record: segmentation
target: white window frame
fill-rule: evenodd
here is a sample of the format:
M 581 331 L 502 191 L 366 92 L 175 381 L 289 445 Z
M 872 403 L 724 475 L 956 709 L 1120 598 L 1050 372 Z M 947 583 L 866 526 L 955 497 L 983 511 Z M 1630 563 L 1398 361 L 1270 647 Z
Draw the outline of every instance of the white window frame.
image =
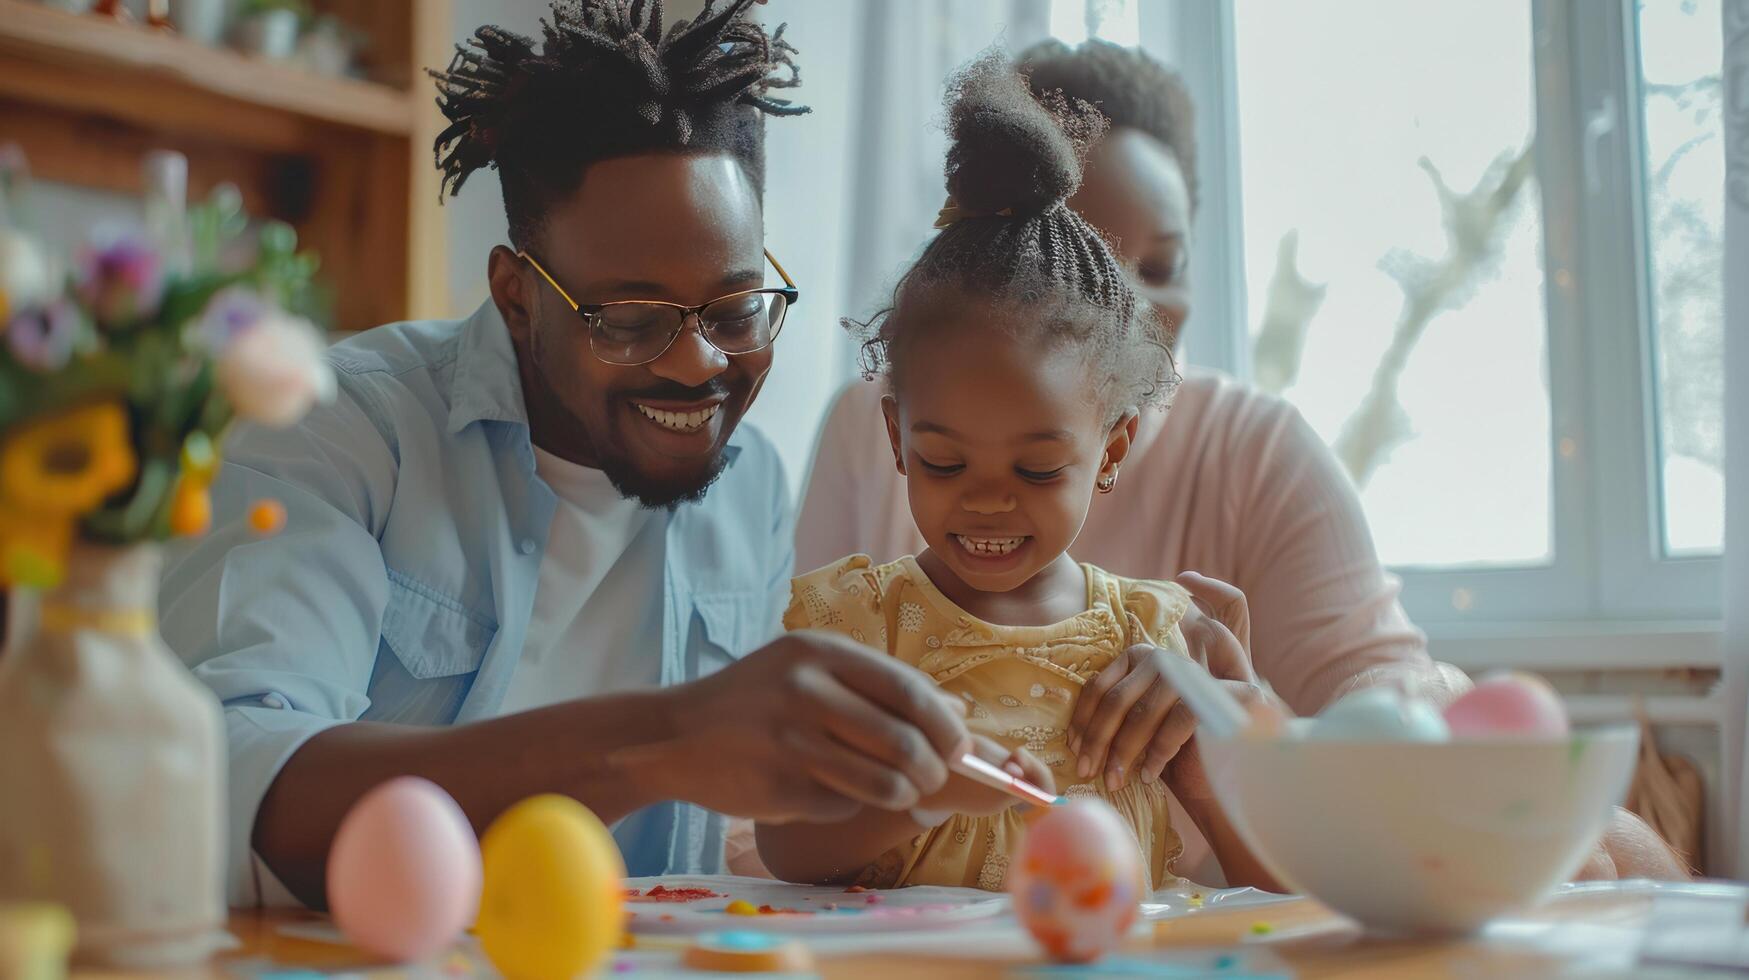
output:
M 1640 650 L 1648 662 L 1716 663 L 1722 563 L 1717 557 L 1671 558 L 1663 556 L 1658 433 L 1652 396 L 1655 373 L 1644 193 L 1636 18 L 1632 0 L 1535 0 L 1526 15 L 1533 17 L 1539 190 L 1543 209 L 1552 435 L 1552 563 L 1535 568 L 1400 568 L 1405 609 L 1434 639 L 1436 648 L 1482 663 L 1489 649 L 1568 651 L 1577 663 L 1604 647 L 1625 664 Z M 1202 191 L 1190 285 L 1196 308 L 1185 359 L 1247 379 L 1250 341 L 1244 278 L 1232 0 L 1140 4 L 1140 42 L 1182 72 L 1198 109 L 1198 170 Z

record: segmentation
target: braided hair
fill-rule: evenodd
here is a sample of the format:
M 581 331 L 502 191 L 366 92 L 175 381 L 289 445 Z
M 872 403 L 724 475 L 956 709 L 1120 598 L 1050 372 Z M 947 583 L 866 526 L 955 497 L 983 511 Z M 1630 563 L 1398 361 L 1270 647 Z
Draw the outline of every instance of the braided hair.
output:
M 707 0 L 699 17 L 664 28 L 663 0 L 554 0 L 550 20 L 543 18 L 540 51 L 532 39 L 488 24 L 477 30 L 466 46 L 458 45 L 447 70 L 429 72 L 436 81 L 438 104 L 449 124 L 435 140 L 434 150 L 442 178 L 440 194 L 455 195 L 473 172 L 489 165 L 499 170 L 512 243 L 524 248 L 537 233 L 549 204 L 575 190 L 589 165 L 600 160 L 652 152 L 726 152 L 738 159 L 757 192 L 764 190 L 763 115 L 794 116 L 810 110 L 772 93 L 800 84 L 795 48 L 783 39 L 784 25 L 770 34 L 743 15 L 754 0 Z
M 987 54 L 956 74 L 949 84 L 947 115 L 950 144 L 945 171 L 950 198 L 938 233 L 900 280 L 890 305 L 865 322 L 844 321 L 862 341 L 863 365 L 868 376 L 883 375 L 894 390 L 902 390 L 907 352 L 917 339 L 927 335 L 943 310 L 973 302 L 999 305 L 1012 315 L 982 318 L 1007 330 L 1025 332 L 1045 344 L 1064 343 L 1079 347 L 1100 388 L 1097 392 L 1113 422 L 1126 410 L 1164 402 L 1178 382 L 1164 332 L 1148 304 L 1140 300 L 1106 239 L 1065 203 L 1080 185 L 1084 153 L 1106 128 L 1095 107 L 1053 91 L 1035 95 L 1010 61 L 1000 54 Z
M 1113 128 L 1135 128 L 1151 136 L 1164 146 L 1181 168 L 1193 207 L 1197 199 L 1198 187 L 1195 160 L 1194 108 L 1187 88 L 1179 75 L 1138 48 L 1126 48 L 1095 37 L 1073 48 L 1056 39 L 1043 41 L 1025 50 L 1019 57 L 1020 71 L 1028 77 L 1035 92 L 1059 90 L 1069 97 L 1093 104 Z

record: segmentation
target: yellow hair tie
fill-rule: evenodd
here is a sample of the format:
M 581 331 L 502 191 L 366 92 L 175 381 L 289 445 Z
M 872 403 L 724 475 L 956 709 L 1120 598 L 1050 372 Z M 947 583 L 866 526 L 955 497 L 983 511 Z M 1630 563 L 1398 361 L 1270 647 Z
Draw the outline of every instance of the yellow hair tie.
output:
M 157 628 L 156 614 L 148 609 L 91 610 L 65 604 L 44 604 L 40 611 L 40 626 L 45 632 L 67 634 L 82 630 L 90 630 L 119 636 L 144 636 L 153 634 Z
M 1014 214 L 1013 208 L 1009 207 L 993 212 L 976 211 L 960 207 L 950 194 L 938 214 L 933 226 L 937 230 L 944 229 L 956 222 L 968 218 L 999 216 L 1010 217 Z

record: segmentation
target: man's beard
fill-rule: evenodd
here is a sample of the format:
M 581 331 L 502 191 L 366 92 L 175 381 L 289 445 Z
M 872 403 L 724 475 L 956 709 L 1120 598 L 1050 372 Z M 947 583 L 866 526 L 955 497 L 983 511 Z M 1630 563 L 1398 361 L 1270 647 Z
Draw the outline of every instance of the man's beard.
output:
M 727 467 L 728 455 L 725 447 L 719 446 L 693 476 L 655 478 L 640 472 L 633 461 L 625 456 L 610 452 L 602 454 L 597 464 L 613 486 L 623 497 L 635 500 L 645 508 L 671 510 L 680 505 L 699 502 Z M 733 393 L 719 376 L 699 386 L 688 387 L 671 382 L 663 382 L 632 393 L 623 393 L 617 397 L 634 400 L 640 397 L 681 402 L 721 398 L 719 411 L 727 413 L 734 401 Z M 736 423 L 725 416 L 723 423 L 730 432 Z
M 615 445 L 610 424 L 607 437 L 599 441 L 588 440 L 593 467 L 598 468 L 622 497 L 637 501 L 643 508 L 672 510 L 682 504 L 699 502 L 726 469 L 728 462 L 726 447 L 718 447 L 694 476 L 658 478 L 642 473 L 624 447 Z M 701 385 L 688 387 L 672 382 L 659 382 L 636 392 L 617 392 L 613 401 L 641 396 L 652 398 L 684 401 L 719 396 L 723 399 L 722 411 L 728 409 L 733 393 L 720 376 Z M 561 388 L 553 383 L 544 354 L 543 334 L 537 323 L 529 352 L 534 366 L 532 373 L 541 379 L 555 415 L 569 416 L 571 424 L 584 427 L 582 412 L 568 405 L 558 394 Z M 608 416 L 612 416 L 613 408 L 610 400 Z M 725 420 L 730 429 L 734 426 Z
M 697 477 L 687 480 L 653 480 L 638 472 L 635 467 L 623 458 L 601 459 L 598 466 L 616 491 L 626 498 L 636 500 L 643 508 L 672 510 L 680 505 L 699 502 L 727 467 L 728 455 L 720 449 L 710 459 L 707 466 Z

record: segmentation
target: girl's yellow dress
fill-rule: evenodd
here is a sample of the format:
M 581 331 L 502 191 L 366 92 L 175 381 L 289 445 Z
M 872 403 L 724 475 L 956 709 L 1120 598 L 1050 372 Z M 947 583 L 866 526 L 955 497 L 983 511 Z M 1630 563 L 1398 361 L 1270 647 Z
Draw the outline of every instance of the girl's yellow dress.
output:
M 785 628 L 830 630 L 884 651 L 927 673 L 937 684 L 967 701 L 970 729 L 1010 747 L 1024 746 L 1051 768 L 1060 794 L 1105 797 L 1136 833 L 1155 889 L 1172 879 L 1170 868 L 1183 846 L 1171 827 L 1164 785 L 1134 779 L 1114 793 L 1104 790 L 1102 773 L 1081 781 L 1064 739 L 1079 690 L 1132 644 L 1151 643 L 1183 655 L 1187 650 L 1178 624 L 1188 605 L 1189 595 L 1175 583 L 1128 580 L 1083 563 L 1087 586 L 1086 611 L 1049 626 L 1000 626 L 970 616 L 940 592 L 910 556 L 878 567 L 860 554 L 794 579 Z M 871 887 L 934 884 L 1001 890 L 1023 822 L 1013 809 L 991 817 L 954 816 L 946 823 L 888 852 L 862 873 L 858 883 Z

